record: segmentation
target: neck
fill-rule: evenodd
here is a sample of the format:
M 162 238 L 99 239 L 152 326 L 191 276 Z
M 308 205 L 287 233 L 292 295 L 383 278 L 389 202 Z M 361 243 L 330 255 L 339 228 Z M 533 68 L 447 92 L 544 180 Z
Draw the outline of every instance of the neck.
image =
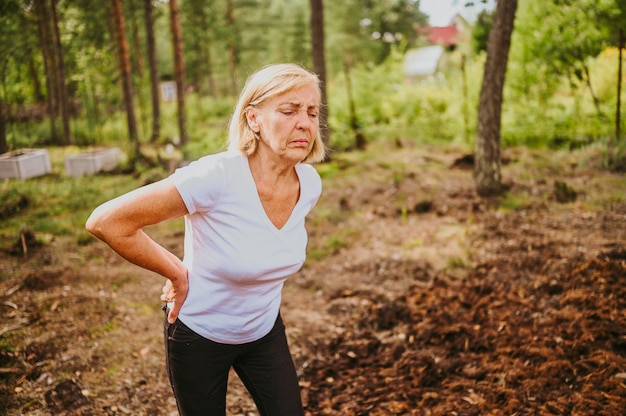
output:
M 248 162 L 250 165 L 250 169 L 265 176 L 278 178 L 283 177 L 288 177 L 293 174 L 294 170 L 295 164 L 273 156 L 273 155 L 263 151 L 262 147 L 258 147 L 256 152 L 248 157 Z
M 273 158 L 266 157 L 260 152 L 256 152 L 255 154 L 248 156 L 248 160 L 251 172 L 256 182 L 262 181 L 266 183 L 282 183 L 294 179 L 295 167 L 293 164 L 281 163 Z

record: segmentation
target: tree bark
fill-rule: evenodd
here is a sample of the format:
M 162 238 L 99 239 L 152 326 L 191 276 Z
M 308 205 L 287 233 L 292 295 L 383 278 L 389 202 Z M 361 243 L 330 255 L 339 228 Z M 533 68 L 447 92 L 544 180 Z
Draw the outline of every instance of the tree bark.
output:
M 622 60 L 624 44 L 624 32 L 620 28 L 618 36 L 618 64 L 617 95 L 615 123 L 615 127 L 616 141 L 620 141 L 621 137 L 621 101 L 622 79 Z
M 177 0 L 170 0 L 169 2 L 171 29 L 172 35 L 175 72 L 174 76 L 176 84 L 177 92 L 178 120 L 180 144 L 185 145 L 188 141 L 185 123 L 185 113 L 184 109 L 185 101 L 185 78 L 183 52 L 182 31 L 180 23 L 179 10 Z
M 329 111 L 327 99 L 326 78 L 325 48 L 324 25 L 324 21 L 323 0 L 310 0 L 310 7 L 311 19 L 310 23 L 311 27 L 312 53 L 313 69 L 320 79 L 322 98 L 321 96 L 320 121 L 320 125 L 321 135 L 324 143 L 328 145 L 330 141 L 330 130 L 328 124 L 328 113 Z
M 154 15 L 152 3 L 152 0 L 144 0 L 145 17 L 147 44 L 147 54 L 150 77 L 150 84 L 152 108 L 152 131 L 150 141 L 153 143 L 157 141 L 160 135 L 160 106 L 159 83 L 159 78 L 157 66 L 157 61 L 154 28 Z
M 126 36 L 123 14 L 121 4 L 121 0 L 112 0 L 114 21 L 116 34 L 122 85 L 125 107 L 127 115 L 127 121 L 129 140 L 133 146 L 134 154 L 131 159 L 134 160 L 139 156 L 139 144 L 136 119 L 134 109 L 134 103 L 131 76 L 131 67 L 129 55 L 129 48 Z
M 136 75 L 141 79 L 143 79 L 144 66 L 139 35 L 138 23 L 137 22 L 137 17 L 134 8 L 131 17 L 131 26 L 133 46 L 133 53 Z
M 501 175 L 500 144 L 501 110 L 503 98 L 503 90 L 511 38 L 517 5 L 517 0 L 501 0 L 497 2 L 487 48 L 487 55 L 479 102 L 477 134 L 475 146 L 475 159 L 474 176 L 477 193 L 481 196 L 490 196 L 500 194 L 504 191 Z
M 50 124 L 50 143 L 58 143 L 58 135 L 56 123 L 57 114 L 56 109 L 57 95 L 56 82 L 55 59 L 50 47 L 52 41 L 48 24 L 48 18 L 49 14 L 47 13 L 45 0 L 36 0 L 34 4 L 38 28 L 38 33 L 44 68 L 46 85 L 46 89 L 47 111 Z
M 57 4 L 57 0 L 50 0 L 50 14 L 52 25 L 52 32 L 54 43 L 54 52 L 56 56 L 57 74 L 57 82 L 59 105 L 61 116 L 63 135 L 63 144 L 68 145 L 72 143 L 72 136 L 70 128 L 69 99 L 66 82 L 66 78 L 65 69 L 62 46 L 60 36 L 56 6 Z

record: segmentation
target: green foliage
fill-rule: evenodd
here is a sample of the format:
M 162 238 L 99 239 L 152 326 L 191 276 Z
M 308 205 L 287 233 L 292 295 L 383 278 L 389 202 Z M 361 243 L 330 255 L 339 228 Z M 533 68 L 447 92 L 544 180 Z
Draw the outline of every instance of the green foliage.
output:
M 388 0 L 373 2 L 365 2 L 357 0 L 324 2 L 327 39 L 327 57 L 329 72 L 337 74 L 341 72 L 344 65 L 364 64 L 368 63 L 376 65 L 384 61 L 392 51 L 394 47 L 401 46 L 405 48 L 416 40 L 417 34 L 415 28 L 426 24 L 427 18 L 418 8 L 420 3 L 408 0 Z
M 556 74 L 567 74 L 581 80 L 585 78 L 585 58 L 597 56 L 607 44 L 606 40 L 593 18 L 597 11 L 598 2 L 591 0 L 583 0 L 558 3 L 533 0 L 519 17 L 522 21 L 518 34 L 523 37 L 525 47 L 529 48 L 532 55 L 541 60 Z M 531 21 L 541 22 L 541 25 L 531 23 Z
M 488 39 L 491 28 L 493 21 L 493 13 L 486 10 L 482 10 L 479 14 L 472 30 L 471 37 L 472 49 L 474 54 L 478 54 L 482 52 L 486 52 L 487 50 Z
M 46 121 L 33 121 L 35 122 L 21 123 L 12 123 L 7 126 L 7 140 L 8 144 L 11 149 L 18 149 L 32 147 L 49 144 L 51 143 L 49 123 Z
M 383 140 L 398 142 L 460 141 L 470 146 L 474 135 L 484 53 L 465 55 L 465 73 L 461 73 L 461 52 L 467 50 L 467 45 L 447 54 L 438 79 L 404 80 L 402 64 L 404 50 L 416 44 L 417 28 L 427 21 L 415 1 L 399 0 L 372 2 L 348 1 L 325 3 L 326 40 L 331 138 L 331 147 L 337 150 L 354 148 L 355 139 L 347 95 L 344 65 L 349 65 L 359 130 L 369 142 Z M 617 29 L 626 9 L 624 0 L 573 0 L 554 2 L 530 0 L 519 6 L 506 81 L 501 134 L 503 145 L 561 146 L 574 147 L 613 135 L 617 50 L 602 47 L 614 43 Z M 187 79 L 194 92 L 187 95 L 186 118 L 190 141 L 183 151 L 189 160 L 223 149 L 227 124 L 235 99 L 230 93 L 229 41 L 236 42 L 237 78 L 240 82 L 254 69 L 269 62 L 294 61 L 310 65 L 309 3 L 305 1 L 234 2 L 232 25 L 225 18 L 225 3 L 190 0 L 181 3 Z M 70 93 L 81 111 L 72 121 L 72 133 L 78 146 L 127 146 L 127 120 L 122 107 L 114 37 L 110 29 L 109 6 L 78 0 L 57 3 Z M 33 10 L 19 0 L 6 0 L 0 7 L 1 97 L 11 110 L 40 101 L 47 93 Z M 151 132 L 150 107 L 142 7 L 131 2 L 123 5 L 133 68 L 140 141 L 146 142 Z M 34 121 L 26 123 L 10 122 L 7 126 L 7 139 L 10 149 L 51 144 L 49 121 Z M 161 79 L 173 77 L 168 3 L 155 1 L 157 54 Z M 176 103 L 161 103 L 161 142 L 176 141 L 178 132 Z M 484 50 L 491 15 L 483 11 L 473 29 L 472 37 Z M 607 166 L 619 166 L 619 151 L 616 155 L 606 158 Z M 592 85 L 598 109 L 594 105 L 588 84 Z M 37 81 L 42 88 L 42 98 L 35 93 Z M 209 89 L 210 79 L 216 86 L 215 95 Z
M 358 65 L 351 72 L 351 78 L 358 122 L 368 140 L 379 140 L 400 141 L 406 139 L 419 142 L 465 140 L 463 111 L 467 111 L 467 120 L 474 122 L 479 85 L 472 83 L 468 89 L 470 94 L 466 103 L 462 93 L 462 76 L 459 63 L 453 60 L 441 79 L 411 80 L 404 77 L 402 69 L 402 53 L 396 49 L 382 65 Z M 332 128 L 332 144 L 334 149 L 346 149 L 354 146 L 354 135 L 350 127 L 350 119 L 345 76 L 335 78 L 329 87 L 330 124 Z M 480 58 L 466 65 L 469 80 L 480 77 L 483 62 Z M 473 125 L 466 128 L 473 129 Z
M 22 192 L 17 188 L 10 188 L 0 190 L 0 198 L 3 202 L 2 208 L 0 208 L 0 219 L 4 219 L 20 213 L 29 206 L 31 199 L 28 195 Z
M 508 212 L 520 210 L 528 207 L 531 202 L 529 200 L 526 195 L 524 195 L 513 193 L 506 193 L 503 198 L 499 201 L 498 205 L 498 209 L 505 213 Z

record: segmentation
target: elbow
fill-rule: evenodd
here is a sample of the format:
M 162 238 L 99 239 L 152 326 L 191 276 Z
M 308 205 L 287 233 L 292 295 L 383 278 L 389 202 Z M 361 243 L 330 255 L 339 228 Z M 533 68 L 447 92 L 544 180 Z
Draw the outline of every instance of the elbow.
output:
M 102 216 L 98 214 L 97 208 L 89 217 L 86 222 L 85 225 L 86 230 L 96 237 L 102 240 L 104 237 L 103 229 L 107 228 L 102 225 Z
M 87 220 L 85 224 L 85 229 L 92 234 L 94 234 L 94 236 L 97 229 L 96 225 L 96 221 L 93 219 L 93 215 L 91 215 Z

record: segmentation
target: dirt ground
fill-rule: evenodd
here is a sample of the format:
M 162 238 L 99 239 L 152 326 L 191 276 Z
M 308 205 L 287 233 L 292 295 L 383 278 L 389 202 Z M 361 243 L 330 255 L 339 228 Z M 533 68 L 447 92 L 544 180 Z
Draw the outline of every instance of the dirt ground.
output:
M 507 198 L 486 199 L 477 197 L 467 158 L 455 147 L 406 147 L 335 156 L 338 171 L 322 165 L 325 193 L 310 218 L 309 260 L 303 269 L 286 283 L 282 309 L 308 415 L 625 415 L 626 411 L 626 207 L 624 176 L 593 168 L 594 151 L 544 153 L 512 148 L 504 152 L 503 178 L 510 189 Z M 73 238 L 57 238 L 23 256 L 10 255 L 5 247 L 0 258 L 0 415 L 176 415 L 176 409 L 164 369 L 159 294 L 164 279 L 127 264 L 98 241 L 80 247 Z M 227 414 L 250 416 L 258 413 L 237 377 L 231 377 Z M 182 255 L 181 222 L 152 228 L 149 233 L 178 255 Z

